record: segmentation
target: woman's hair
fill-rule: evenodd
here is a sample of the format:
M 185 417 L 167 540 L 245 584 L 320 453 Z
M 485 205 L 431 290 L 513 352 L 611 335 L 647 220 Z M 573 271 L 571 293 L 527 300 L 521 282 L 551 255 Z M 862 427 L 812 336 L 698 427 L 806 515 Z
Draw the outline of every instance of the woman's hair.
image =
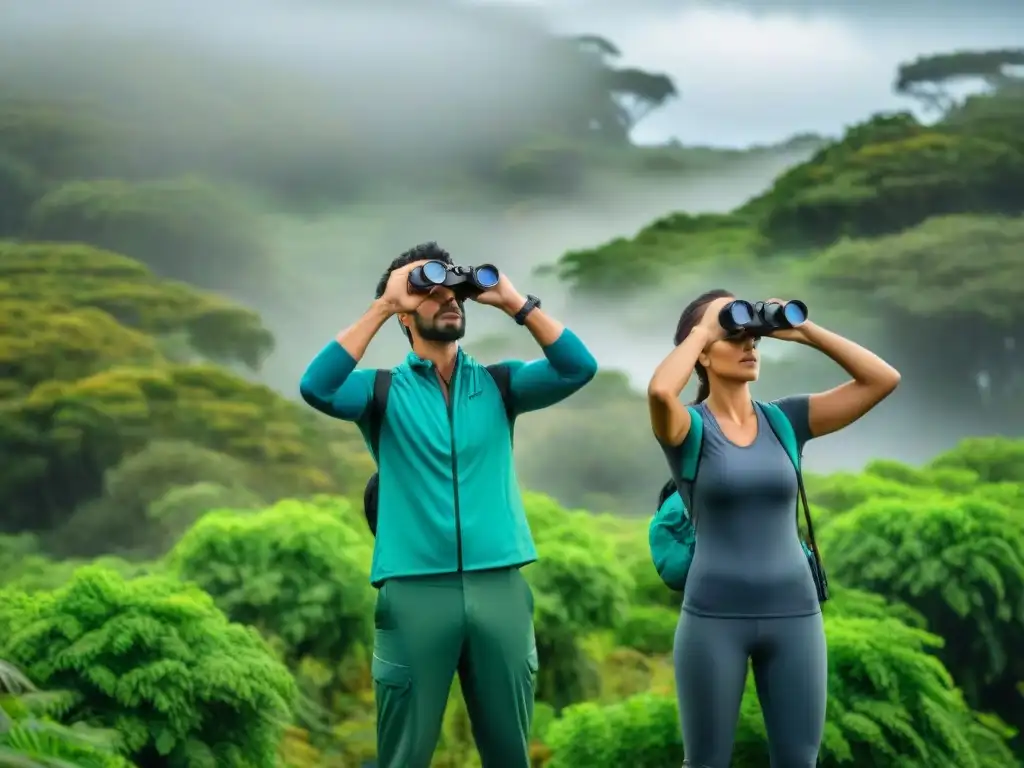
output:
M 732 292 L 722 289 L 715 289 L 703 293 L 688 305 L 681 314 L 677 327 L 673 343 L 677 346 L 682 343 L 693 329 L 701 322 L 706 306 L 714 300 L 733 296 Z M 694 369 L 699 381 L 697 396 L 694 403 L 699 403 L 707 399 L 710 394 L 710 385 L 707 373 L 703 366 L 698 361 Z

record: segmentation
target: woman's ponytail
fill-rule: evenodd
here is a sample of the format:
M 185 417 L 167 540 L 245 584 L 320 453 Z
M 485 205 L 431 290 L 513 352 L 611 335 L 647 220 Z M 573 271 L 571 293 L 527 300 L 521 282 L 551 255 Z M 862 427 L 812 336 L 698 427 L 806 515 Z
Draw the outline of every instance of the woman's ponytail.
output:
M 710 384 L 705 370 L 701 364 L 697 363 L 694 370 L 698 378 L 698 389 L 696 398 L 692 404 L 698 404 L 706 400 L 710 394 Z

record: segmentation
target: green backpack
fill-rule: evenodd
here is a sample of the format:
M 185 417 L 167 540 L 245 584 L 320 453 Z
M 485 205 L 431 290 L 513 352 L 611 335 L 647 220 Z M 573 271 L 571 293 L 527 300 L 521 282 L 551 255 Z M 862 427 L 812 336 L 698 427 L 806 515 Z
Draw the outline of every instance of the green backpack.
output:
M 654 564 L 662 580 L 674 591 L 683 591 L 695 550 L 696 532 L 692 516 L 674 481 L 670 480 L 663 488 L 659 497 L 657 512 L 651 522 L 649 530 L 649 543 Z M 755 401 L 755 406 L 760 409 L 791 460 L 797 473 L 799 497 L 796 513 L 798 524 L 801 505 L 807 529 L 807 540 L 801 542 L 817 590 L 819 602 L 823 603 L 829 599 L 828 581 L 817 548 L 801 471 L 801 457 L 795 432 L 784 412 L 774 404 Z M 692 488 L 698 473 L 703 445 L 704 423 L 697 407 L 687 406 L 691 419 L 691 427 L 682 447 L 682 465 L 680 475 Z

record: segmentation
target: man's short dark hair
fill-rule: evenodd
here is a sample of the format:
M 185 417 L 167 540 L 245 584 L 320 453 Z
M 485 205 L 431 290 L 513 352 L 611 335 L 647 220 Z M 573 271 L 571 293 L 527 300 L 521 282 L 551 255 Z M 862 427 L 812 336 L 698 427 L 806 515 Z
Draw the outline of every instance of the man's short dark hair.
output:
M 406 251 L 392 261 L 377 284 L 375 296 L 378 299 L 382 297 L 386 289 L 389 278 L 394 271 L 414 262 L 424 260 L 434 260 L 441 261 L 447 264 L 454 264 L 451 255 L 434 241 L 430 241 L 416 246 Z

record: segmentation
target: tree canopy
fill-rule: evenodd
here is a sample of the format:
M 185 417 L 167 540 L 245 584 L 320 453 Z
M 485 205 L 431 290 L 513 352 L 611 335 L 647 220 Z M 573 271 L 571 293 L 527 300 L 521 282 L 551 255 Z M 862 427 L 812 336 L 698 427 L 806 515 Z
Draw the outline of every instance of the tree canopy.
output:
M 110 571 L 83 567 L 64 587 L 30 598 L 9 593 L 0 604 L 0 625 L 3 637 L 0 652 L 45 686 L 74 692 L 68 714 L 118 730 L 124 754 L 140 764 L 153 764 L 156 759 L 169 766 L 272 767 L 283 725 L 288 722 L 295 691 L 292 679 L 254 630 L 227 621 L 204 592 L 159 575 L 126 582 Z
M 2 526 L 7 530 L 49 530 L 68 519 L 75 509 L 103 495 L 105 473 L 156 439 L 188 441 L 255 467 L 253 484 L 265 498 L 278 498 L 284 489 L 311 492 L 347 489 L 369 475 L 367 458 L 343 464 L 336 460 L 354 451 L 364 457 L 361 437 L 352 428 L 328 424 L 264 386 L 244 381 L 211 361 L 240 362 L 256 367 L 274 342 L 255 312 L 181 283 L 158 278 L 138 262 L 110 252 L 73 244 L 0 244 L 0 316 L 7 318 L 0 332 L 0 356 L 5 374 L 1 387 L 0 453 L 19 458 L 0 467 L 0 492 L 7 511 Z M 121 502 L 105 506 L 119 511 L 118 528 L 141 506 Z M 212 479 L 192 473 L 175 484 L 187 485 Z M 121 531 L 127 543 L 129 525 Z
M 973 79 L 980 80 L 990 87 L 997 89 L 1019 78 L 1012 75 L 1012 68 L 1024 66 L 1024 48 L 981 51 L 961 51 L 923 56 L 899 66 L 894 89 L 898 93 L 916 98 L 933 110 L 944 112 L 957 103 L 946 87 L 958 81 Z

